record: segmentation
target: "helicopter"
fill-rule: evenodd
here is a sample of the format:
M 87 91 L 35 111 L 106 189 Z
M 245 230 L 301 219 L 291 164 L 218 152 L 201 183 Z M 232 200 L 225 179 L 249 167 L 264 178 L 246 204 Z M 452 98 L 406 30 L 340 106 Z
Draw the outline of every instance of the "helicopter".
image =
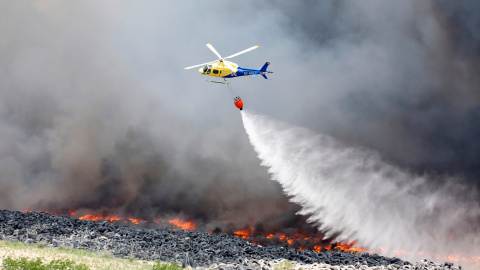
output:
M 253 75 L 251 77 L 256 77 L 258 75 L 262 75 L 266 79 L 268 79 L 265 74 L 274 73 L 270 71 L 267 71 L 267 67 L 271 63 L 267 62 L 259 69 L 251 69 L 239 67 L 236 63 L 226 60 L 237 56 L 255 49 L 260 46 L 254 46 L 234 54 L 226 57 L 222 57 L 210 43 L 205 45 L 220 59 L 210 62 L 183 68 L 185 69 L 189 69 L 201 66 L 204 66 L 198 70 L 203 75 L 207 75 L 211 77 L 207 82 L 226 84 L 228 84 L 228 79 L 236 77 Z M 225 82 L 212 81 L 212 77 L 216 77 L 223 78 Z

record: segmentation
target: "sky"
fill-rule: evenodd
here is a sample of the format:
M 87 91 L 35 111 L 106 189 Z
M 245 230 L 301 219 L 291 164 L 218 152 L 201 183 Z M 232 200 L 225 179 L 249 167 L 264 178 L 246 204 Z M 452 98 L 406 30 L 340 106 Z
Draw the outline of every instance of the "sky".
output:
M 430 188 L 441 186 L 451 176 L 471 192 L 456 197 L 479 202 L 480 104 L 480 4 L 472 1 L 267 1 L 120 1 L 1 0 L 0 9 L 0 207 L 13 210 L 36 209 L 92 209 L 145 218 L 180 215 L 215 227 L 217 221 L 241 219 L 239 227 L 250 220 L 281 220 L 272 226 L 299 227 L 303 219 L 293 214 L 300 208 L 291 202 L 260 163 L 244 131 L 240 114 L 233 104 L 233 97 L 240 95 L 247 110 L 330 136 L 347 145 L 377 152 L 382 161 L 415 174 L 439 175 L 428 179 Z M 215 56 L 206 46 L 210 42 L 224 57 L 258 44 L 258 49 L 232 59 L 242 67 L 259 68 L 269 61 L 269 81 L 259 77 L 234 78 L 229 86 L 208 83 L 196 69 L 183 70 L 188 66 L 215 60 Z

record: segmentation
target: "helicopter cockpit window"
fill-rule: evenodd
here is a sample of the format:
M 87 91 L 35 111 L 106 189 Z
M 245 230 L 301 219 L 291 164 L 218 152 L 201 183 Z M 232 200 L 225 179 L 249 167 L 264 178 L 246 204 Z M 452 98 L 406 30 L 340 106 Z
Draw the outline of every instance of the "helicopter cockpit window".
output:
M 207 72 L 207 74 L 210 74 L 211 70 L 212 69 L 208 69 Z
M 213 74 L 218 74 L 218 70 L 213 69 Z
M 207 70 L 208 68 L 206 65 L 203 69 L 204 74 Z

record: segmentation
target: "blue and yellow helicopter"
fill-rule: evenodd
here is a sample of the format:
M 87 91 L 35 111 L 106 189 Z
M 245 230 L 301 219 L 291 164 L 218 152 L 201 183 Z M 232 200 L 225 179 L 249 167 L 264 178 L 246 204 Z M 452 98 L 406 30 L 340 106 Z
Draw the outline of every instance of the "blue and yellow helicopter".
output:
M 228 84 L 228 79 L 236 77 L 254 75 L 251 77 L 255 77 L 258 75 L 262 75 L 266 79 L 268 79 L 265 74 L 272 73 L 274 72 L 268 71 L 267 72 L 267 68 L 270 63 L 268 62 L 265 63 L 262 68 L 258 69 L 253 69 L 241 68 L 235 63 L 226 60 L 237 56 L 255 49 L 260 46 L 255 46 L 234 54 L 227 57 L 222 57 L 210 43 L 205 45 L 220 58 L 218 60 L 192 66 L 184 68 L 189 69 L 201 66 L 204 66 L 198 70 L 199 72 L 204 75 L 210 76 L 210 78 L 207 82 L 217 83 Z M 223 78 L 225 82 L 212 81 L 211 78 L 216 77 Z

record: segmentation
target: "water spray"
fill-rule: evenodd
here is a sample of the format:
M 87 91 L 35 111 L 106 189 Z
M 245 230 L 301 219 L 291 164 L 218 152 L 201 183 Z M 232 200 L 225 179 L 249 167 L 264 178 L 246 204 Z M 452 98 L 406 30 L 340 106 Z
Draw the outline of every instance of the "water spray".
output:
M 268 167 L 272 180 L 278 181 L 291 201 L 301 205 L 302 209 L 298 214 L 309 215 L 309 222 L 316 224 L 318 228 L 328 236 L 339 242 L 348 242 L 355 241 L 363 247 L 373 250 L 381 250 L 384 255 L 401 257 L 408 260 L 426 258 L 433 260 L 452 260 L 452 253 L 461 264 L 463 258 L 480 258 L 473 256 L 480 254 L 480 234 L 473 221 L 480 217 L 480 206 L 457 196 L 461 191 L 464 199 L 469 197 L 468 191 L 453 178 L 446 179 L 443 185 L 434 188 L 428 185 L 430 179 L 428 175 L 415 175 L 384 162 L 378 153 L 364 149 L 349 147 L 326 135 L 318 134 L 304 128 L 297 127 L 246 111 L 242 111 L 243 124 L 251 142 L 261 161 L 261 165 Z

